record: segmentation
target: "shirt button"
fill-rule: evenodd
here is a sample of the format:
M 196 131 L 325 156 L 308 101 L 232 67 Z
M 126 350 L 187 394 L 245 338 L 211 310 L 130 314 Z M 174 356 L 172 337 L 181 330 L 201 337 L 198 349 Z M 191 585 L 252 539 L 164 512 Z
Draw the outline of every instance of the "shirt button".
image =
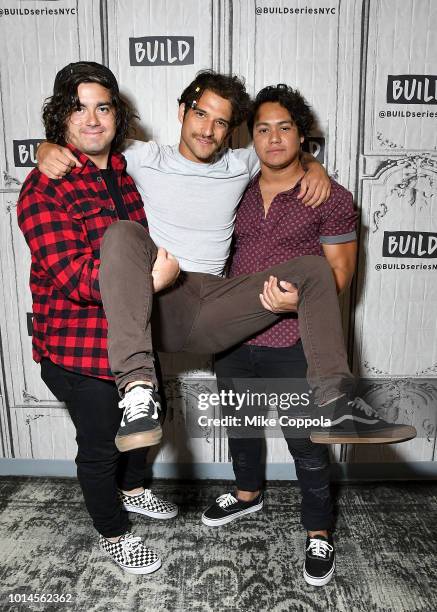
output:
M 97 177 L 97 182 L 102 182 L 103 178 L 100 176 Z
M 110 204 L 109 207 L 109 209 L 113 211 L 114 209 L 115 211 L 115 206 L 112 204 Z

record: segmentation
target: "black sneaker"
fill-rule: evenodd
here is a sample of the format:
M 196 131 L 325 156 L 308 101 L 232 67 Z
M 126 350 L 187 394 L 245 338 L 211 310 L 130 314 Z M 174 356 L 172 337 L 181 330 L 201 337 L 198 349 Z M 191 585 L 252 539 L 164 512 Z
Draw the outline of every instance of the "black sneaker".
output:
M 136 537 L 129 532 L 120 537 L 118 542 L 111 542 L 100 535 L 99 542 L 100 548 L 112 557 L 112 558 L 125 572 L 136 574 L 146 574 L 154 572 L 161 567 L 161 561 L 158 555 L 152 550 L 145 547 L 140 537 Z
M 336 400 L 322 407 L 318 407 L 312 417 L 320 421 L 320 426 L 312 428 L 310 437 L 312 442 L 324 444 L 339 444 L 343 443 L 358 444 L 378 444 L 397 443 L 409 440 L 416 437 L 417 431 L 413 426 L 388 422 L 381 418 L 376 411 L 361 398 L 357 397 L 351 401 L 344 395 Z M 330 424 L 324 426 L 328 420 Z
M 304 579 L 309 584 L 315 586 L 322 586 L 327 584 L 331 579 L 335 570 L 335 553 L 333 541 L 331 536 L 325 537 L 321 535 L 316 535 L 312 537 L 307 536 L 305 548 L 305 560 L 303 570 Z
M 218 526 L 226 524 L 247 514 L 255 512 L 263 508 L 263 493 L 261 492 L 252 502 L 244 502 L 235 498 L 231 493 L 220 495 L 212 505 L 208 507 L 202 515 L 201 519 L 204 524 L 208 526 Z
M 159 396 L 153 388 L 145 385 L 137 385 L 129 390 L 119 404 L 124 411 L 120 426 L 115 439 L 115 444 L 120 452 L 124 452 L 139 448 L 146 447 L 158 444 L 162 438 L 162 429 L 159 421 L 161 408 Z

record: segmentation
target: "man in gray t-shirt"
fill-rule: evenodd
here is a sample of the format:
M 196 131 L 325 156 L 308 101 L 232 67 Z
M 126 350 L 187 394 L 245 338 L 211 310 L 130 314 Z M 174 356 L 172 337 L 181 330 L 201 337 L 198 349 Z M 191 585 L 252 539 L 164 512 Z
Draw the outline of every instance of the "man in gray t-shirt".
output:
M 121 405 L 125 410 L 116 442 L 119 449 L 125 451 L 158 443 L 162 435 L 158 409 L 150 393 L 156 382 L 152 350 L 214 353 L 227 349 L 277 321 L 277 313 L 298 311 L 300 334 L 308 366 L 308 378 L 316 402 L 328 420 L 340 422 L 346 417 L 352 423 L 352 406 L 343 393 L 354 385 L 347 361 L 336 289 L 331 270 L 323 258 L 311 256 L 297 258 L 259 273 L 230 279 L 219 278 L 229 253 L 236 208 L 250 176 L 257 170 L 254 154 L 249 151 L 230 151 L 222 148 L 233 129 L 246 118 L 250 100 L 239 78 L 204 71 L 181 94 L 179 116 L 182 125 L 179 146 L 171 147 L 140 143 L 127 148 L 128 169 L 135 179 L 142 195 L 150 226 L 150 236 L 137 224 L 124 221 L 112 224 L 106 232 L 101 248 L 100 289 L 109 327 L 108 344 L 110 365 L 123 398 Z M 374 418 L 378 432 L 363 438 L 353 428 L 332 433 L 329 427 L 324 430 L 331 443 L 380 442 L 399 441 L 415 435 L 412 428 L 399 430 Z M 174 287 L 153 295 L 151 267 L 156 257 L 157 246 L 173 253 L 184 272 Z M 309 195 L 309 204 L 321 203 L 329 194 L 330 181 L 318 163 L 313 161 L 316 187 L 304 176 L 300 196 Z M 41 150 L 39 155 L 40 169 L 53 176 L 62 175 L 76 161 L 69 151 L 52 146 L 52 160 L 43 164 Z M 89 130 L 100 124 L 94 115 L 82 129 Z M 61 155 L 63 164 L 53 163 Z

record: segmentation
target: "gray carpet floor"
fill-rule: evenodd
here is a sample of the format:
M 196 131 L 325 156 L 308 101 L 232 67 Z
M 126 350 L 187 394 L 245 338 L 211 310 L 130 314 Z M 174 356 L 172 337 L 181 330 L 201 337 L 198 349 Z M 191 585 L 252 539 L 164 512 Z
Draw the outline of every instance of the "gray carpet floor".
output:
M 158 521 L 132 514 L 133 530 L 161 554 L 163 565 L 159 571 L 149 576 L 127 575 L 98 550 L 96 536 L 84 507 L 78 483 L 75 479 L 0 478 L 0 609 L 6 611 L 25 610 L 98 612 L 102 611 L 187 612 L 214 612 L 219 611 L 262 612 L 437 612 L 437 483 L 386 483 L 336 486 L 338 517 L 335 537 L 337 552 L 337 572 L 330 584 L 322 588 L 308 586 L 301 575 L 305 535 L 299 523 L 300 493 L 294 483 L 268 482 L 264 510 L 214 530 L 200 524 L 201 510 L 220 494 L 230 489 L 230 483 L 217 481 L 184 482 L 158 481 L 153 484 L 154 492 L 178 503 L 181 511 L 176 520 Z M 69 593 L 72 601 L 60 604 L 10 603 L 10 595 L 21 593 Z

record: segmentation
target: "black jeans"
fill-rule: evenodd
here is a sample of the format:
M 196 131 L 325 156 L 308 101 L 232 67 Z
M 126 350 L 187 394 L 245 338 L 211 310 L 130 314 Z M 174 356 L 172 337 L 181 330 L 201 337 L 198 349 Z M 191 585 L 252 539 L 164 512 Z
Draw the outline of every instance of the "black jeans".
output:
M 301 518 L 304 528 L 311 531 L 329 529 L 333 528 L 333 506 L 330 488 L 330 472 L 328 448 L 324 445 L 312 443 L 309 437 L 293 438 L 286 437 L 288 448 L 295 461 L 296 472 L 302 495 Z M 233 388 L 232 378 L 287 378 L 306 379 L 307 364 L 300 340 L 295 346 L 283 348 L 274 348 L 251 345 L 242 345 L 217 356 L 215 369 L 219 391 L 223 390 L 227 391 Z M 261 436 L 252 438 L 244 437 L 232 437 L 228 429 L 228 440 L 238 490 L 256 491 L 262 488 L 264 477 L 264 468 L 262 461 L 264 441 Z
M 123 508 L 118 497 L 118 489 L 129 490 L 143 486 L 145 478 L 147 449 L 140 449 L 120 454 L 113 442 L 119 427 L 123 412 L 118 406 L 119 396 L 115 382 L 82 375 L 66 370 L 45 358 L 41 363 L 41 375 L 44 382 L 59 401 L 65 402 L 75 427 L 78 450 L 76 459 L 78 479 L 83 493 L 86 506 L 97 531 L 105 537 L 115 537 L 123 534 L 129 530 L 128 514 Z

